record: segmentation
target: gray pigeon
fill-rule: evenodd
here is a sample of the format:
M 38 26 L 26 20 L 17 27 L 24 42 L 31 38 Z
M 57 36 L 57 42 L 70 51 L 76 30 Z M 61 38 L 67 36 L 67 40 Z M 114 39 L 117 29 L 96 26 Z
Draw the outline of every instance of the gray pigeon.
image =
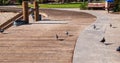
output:
M 96 29 L 96 25 L 93 25 L 93 28 Z
M 69 36 L 69 32 L 67 31 L 64 33 L 68 36 Z
M 0 32 L 3 33 L 5 31 L 2 29 L 0 29 Z
M 120 52 L 120 46 L 115 50 L 118 51 Z
M 57 41 L 58 39 L 59 38 L 57 34 L 56 33 L 56 37 Z
M 106 41 L 104 37 L 103 38 L 100 42 L 104 43 Z
M 112 24 L 110 24 L 110 27 L 112 27 Z

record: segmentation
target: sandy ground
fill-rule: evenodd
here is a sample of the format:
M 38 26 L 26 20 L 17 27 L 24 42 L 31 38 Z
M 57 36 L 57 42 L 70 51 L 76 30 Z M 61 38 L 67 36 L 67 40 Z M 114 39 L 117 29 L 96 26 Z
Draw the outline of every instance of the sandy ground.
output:
M 39 11 L 45 13 L 49 16 L 47 17 L 43 17 L 43 21 L 50 21 L 53 23 L 49 23 L 31 22 L 30 24 L 26 25 L 24 25 L 16 27 L 14 26 L 4 32 L 4 34 L 0 34 L 0 63 L 72 63 L 72 59 L 75 45 L 76 41 L 78 37 L 78 36 L 83 29 L 95 21 L 96 17 L 92 15 L 86 13 L 78 12 L 68 11 L 45 9 L 43 9 Z M 60 21 L 67 21 L 67 23 L 55 23 L 58 22 Z M 55 35 L 56 37 L 56 33 L 58 35 L 59 39 L 60 40 L 56 40 Z M 64 33 L 67 31 L 69 32 L 69 36 L 68 36 Z M 55 22 L 52 21 L 57 21 Z M 5 15 L 7 15 L 6 13 Z
M 0 24 L 4 23 L 5 21 L 10 19 L 12 17 L 16 15 L 16 13 L 12 12 L 0 12 Z

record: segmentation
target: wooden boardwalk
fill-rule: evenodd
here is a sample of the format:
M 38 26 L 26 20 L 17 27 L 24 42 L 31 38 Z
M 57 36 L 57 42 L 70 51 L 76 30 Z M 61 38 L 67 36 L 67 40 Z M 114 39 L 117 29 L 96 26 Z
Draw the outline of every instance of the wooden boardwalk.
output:
M 85 16 L 83 12 L 84 17 L 83 17 L 74 21 L 73 20 L 66 22 L 68 23 L 58 24 L 44 23 L 35 22 L 37 23 L 35 23 L 33 22 L 27 25 L 24 25 L 16 27 L 14 26 L 7 30 L 2 34 L 0 34 L 0 63 L 72 63 L 74 49 L 76 41 L 78 37 L 78 36 L 83 29 L 91 23 L 92 23 L 94 19 L 91 19 L 90 22 L 87 23 L 88 20 L 85 20 L 84 18 L 87 14 Z M 49 13 L 49 16 L 51 15 L 52 17 L 49 17 L 49 20 L 51 18 L 53 18 L 54 17 L 58 19 L 64 19 L 62 18 L 58 18 L 60 17 L 59 14 L 56 17 Z M 79 20 L 87 21 L 86 22 L 86 24 L 82 25 L 79 25 L 82 21 Z M 58 34 L 60 40 L 56 40 L 55 35 Z M 65 32 L 68 31 L 70 35 L 71 36 L 66 36 Z M 52 12 L 51 10 L 47 10 L 46 13 L 50 11 Z M 60 15 L 62 12 L 64 11 L 59 11 Z M 70 19 L 70 15 L 65 18 L 69 17 Z M 53 23 L 54 23 L 54 21 L 52 22 L 52 20 L 50 21 Z M 64 13 L 69 12 L 67 11 Z M 66 16 L 61 16 L 63 17 L 67 16 L 65 15 Z M 73 19 L 75 17 L 74 15 Z M 58 23 L 60 21 L 56 22 Z M 79 21 L 81 22 L 79 23 L 78 23 Z M 55 12 L 54 10 L 53 13 Z M 71 14 L 71 11 L 69 11 L 70 12 Z M 92 16 L 91 14 L 90 16 Z M 95 18 L 94 16 L 93 18 Z M 88 19 L 90 19 L 89 17 Z M 56 11 L 57 13 L 57 10 Z

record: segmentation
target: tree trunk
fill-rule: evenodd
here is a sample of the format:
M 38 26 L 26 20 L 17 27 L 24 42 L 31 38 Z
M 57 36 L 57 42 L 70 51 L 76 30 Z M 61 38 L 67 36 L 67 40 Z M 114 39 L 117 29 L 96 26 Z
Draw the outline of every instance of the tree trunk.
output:
M 62 0 L 62 3 L 65 3 L 65 0 Z

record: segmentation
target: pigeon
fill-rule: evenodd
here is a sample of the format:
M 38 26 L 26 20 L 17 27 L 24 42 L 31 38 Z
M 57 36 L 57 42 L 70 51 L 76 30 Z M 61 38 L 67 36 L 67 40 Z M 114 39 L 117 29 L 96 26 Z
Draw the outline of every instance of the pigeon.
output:
M 96 29 L 96 25 L 93 25 L 93 28 Z
M 104 43 L 106 41 L 104 37 L 103 38 L 100 42 Z
M 112 27 L 112 24 L 110 24 L 110 27 Z
M 32 19 L 34 19 L 34 12 L 31 13 Z
M 30 7 L 30 11 L 32 11 L 35 9 L 31 8 Z M 34 16 L 34 12 L 32 12 L 31 15 L 32 16 Z
M 5 31 L 2 29 L 0 29 L 0 32 L 3 33 Z
M 116 51 L 120 52 L 120 45 L 116 50 Z
M 64 33 L 68 36 L 69 36 L 69 32 L 67 31 Z
M 56 33 L 56 37 L 57 41 L 58 39 L 59 38 L 57 34 Z

